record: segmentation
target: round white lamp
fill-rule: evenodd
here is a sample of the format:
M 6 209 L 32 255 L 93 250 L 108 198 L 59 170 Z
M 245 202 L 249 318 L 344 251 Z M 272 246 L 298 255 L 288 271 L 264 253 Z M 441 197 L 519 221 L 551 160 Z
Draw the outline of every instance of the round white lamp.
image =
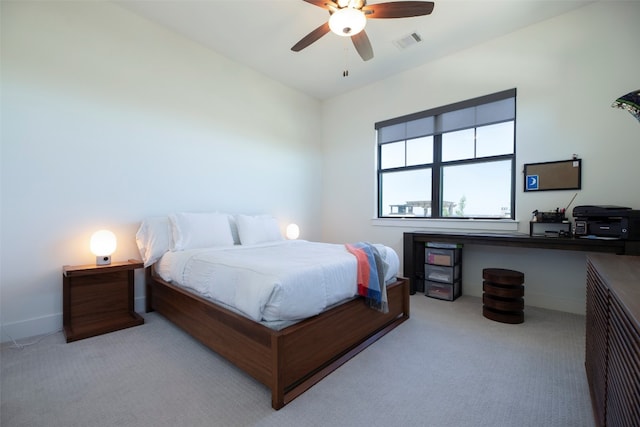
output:
M 286 231 L 286 235 L 288 239 L 293 240 L 297 239 L 299 236 L 300 231 L 298 225 L 292 223 L 287 226 Z
M 114 233 L 108 230 L 99 230 L 92 235 L 90 242 L 90 250 L 96 257 L 96 265 L 107 265 L 111 264 L 111 254 L 116 251 L 117 244 L 117 240 Z
M 366 27 L 366 15 L 360 10 L 349 7 L 343 7 L 345 8 L 339 9 L 330 16 L 329 21 L 329 26 L 331 31 L 338 35 L 346 37 L 355 35 L 361 32 Z

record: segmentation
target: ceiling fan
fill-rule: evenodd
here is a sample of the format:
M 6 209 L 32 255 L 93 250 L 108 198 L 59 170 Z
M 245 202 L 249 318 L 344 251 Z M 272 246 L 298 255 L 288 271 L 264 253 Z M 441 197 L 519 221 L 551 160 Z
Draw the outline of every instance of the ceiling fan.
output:
M 357 51 L 363 60 L 367 61 L 373 58 L 373 49 L 364 29 L 367 19 L 400 18 L 427 15 L 433 11 L 434 3 L 429 1 L 405 1 L 389 2 L 367 5 L 366 0 L 302 0 L 327 10 L 330 16 L 329 20 L 311 32 L 294 45 L 291 50 L 297 52 L 307 47 L 331 31 L 341 36 L 350 37 Z

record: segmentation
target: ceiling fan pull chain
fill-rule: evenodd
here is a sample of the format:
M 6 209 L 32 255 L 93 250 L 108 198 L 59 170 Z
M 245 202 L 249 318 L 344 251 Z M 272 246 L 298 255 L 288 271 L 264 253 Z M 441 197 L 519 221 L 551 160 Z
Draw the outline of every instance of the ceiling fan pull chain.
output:
M 343 52 L 344 52 L 345 68 L 343 71 L 343 77 L 345 78 L 349 76 L 348 63 L 349 62 L 348 58 L 349 58 L 348 54 L 348 50 L 349 46 L 348 47 L 348 42 L 345 40 Z

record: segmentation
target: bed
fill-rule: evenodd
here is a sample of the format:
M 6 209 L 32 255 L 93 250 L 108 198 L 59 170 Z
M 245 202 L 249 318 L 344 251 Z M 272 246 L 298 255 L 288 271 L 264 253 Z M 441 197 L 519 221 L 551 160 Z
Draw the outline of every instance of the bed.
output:
M 237 307 L 214 300 L 205 292 L 197 292 L 167 274 L 166 260 L 181 251 L 187 259 L 197 259 L 201 251 L 185 239 L 184 227 L 179 231 L 180 218 L 169 216 L 144 220 L 136 236 L 146 267 L 146 311 L 156 311 L 270 389 L 272 407 L 277 410 L 287 404 L 384 335 L 409 318 L 409 281 L 395 276 L 386 283 L 387 311 L 383 312 L 372 309 L 361 296 L 347 298 L 345 302 L 335 303 L 331 301 L 317 313 L 303 319 L 274 319 L 258 321 Z M 224 216 L 231 228 L 231 242 L 226 234 L 224 221 L 220 220 L 215 233 L 217 240 L 221 231 L 225 234 L 224 240 L 210 249 L 211 241 L 197 242 L 196 246 L 206 245 L 205 253 L 231 253 L 233 257 L 247 247 L 257 251 L 263 247 L 272 252 L 291 244 L 279 237 L 272 218 Z M 198 218 L 191 230 L 201 240 L 202 218 Z M 154 223 L 163 233 L 148 233 Z M 299 253 L 306 243 L 299 243 L 295 248 Z M 252 224 L 251 233 L 247 233 L 246 221 Z

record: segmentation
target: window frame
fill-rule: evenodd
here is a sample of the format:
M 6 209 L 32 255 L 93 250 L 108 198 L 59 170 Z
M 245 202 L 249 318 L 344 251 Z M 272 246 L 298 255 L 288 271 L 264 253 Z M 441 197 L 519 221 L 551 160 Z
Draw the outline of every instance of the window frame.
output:
M 516 219 L 516 150 L 517 90 L 513 88 L 499 92 L 395 118 L 375 123 L 375 127 L 377 135 L 376 142 L 377 206 L 376 218 L 381 219 L 405 219 L 409 217 L 413 219 L 430 220 L 436 219 L 459 220 L 481 219 L 492 220 Z M 510 197 L 510 217 L 500 216 L 491 217 L 481 216 L 449 216 L 441 215 L 442 209 L 442 174 L 445 167 L 462 165 L 483 164 L 505 160 L 511 162 Z M 442 161 L 442 135 L 452 131 L 473 128 L 507 122 L 513 121 L 513 148 L 512 153 L 476 158 L 469 158 L 447 161 Z M 420 170 L 431 169 L 431 215 L 423 217 L 383 214 L 383 193 L 382 182 L 384 174 L 403 171 Z M 405 158 L 405 166 L 392 168 L 382 169 L 382 162 L 381 153 L 383 145 L 401 141 L 405 141 L 405 157 L 406 155 L 406 141 L 425 136 L 433 136 L 433 159 L 432 163 L 408 166 Z M 443 114 L 455 112 L 513 98 L 513 118 L 490 120 L 457 129 L 438 130 L 435 123 Z M 422 134 L 418 133 L 395 139 L 391 138 L 386 140 L 381 135 L 382 129 L 417 121 L 432 118 L 434 128 L 430 133 Z

